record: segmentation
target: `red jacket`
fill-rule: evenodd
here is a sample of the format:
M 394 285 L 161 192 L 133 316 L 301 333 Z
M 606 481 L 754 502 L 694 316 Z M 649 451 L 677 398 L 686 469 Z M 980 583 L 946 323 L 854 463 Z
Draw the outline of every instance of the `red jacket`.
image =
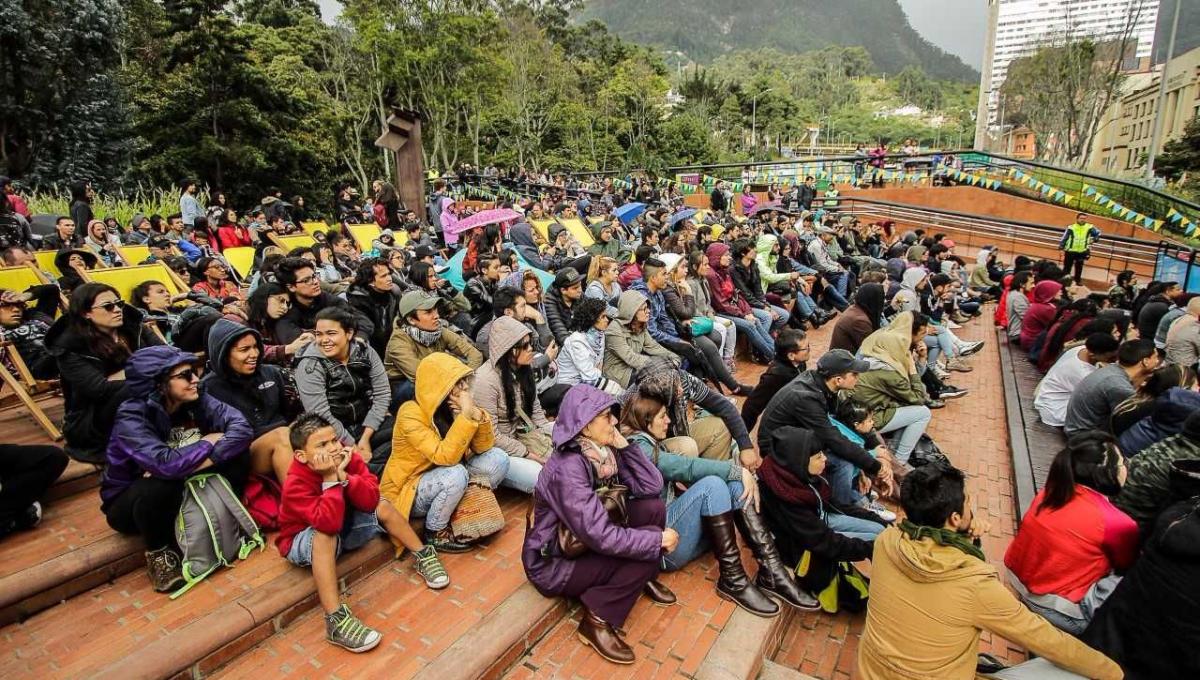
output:
M 220 251 L 235 247 L 252 246 L 252 241 L 248 230 L 240 226 L 231 224 L 227 224 L 217 228 L 217 240 Z
M 336 535 L 342 531 L 347 501 L 352 509 L 362 512 L 376 512 L 380 497 L 378 481 L 357 453 L 352 453 L 352 458 L 347 468 L 347 486 L 338 485 L 322 490 L 322 477 L 307 465 L 295 460 L 290 467 L 282 491 L 281 507 L 279 516 L 280 532 L 276 540 L 276 544 L 282 555 L 286 557 L 296 535 L 310 526 L 319 532 Z
M 1077 483 L 1075 496 L 1064 506 L 1054 510 L 1040 510 L 1045 491 L 1038 493 L 1024 517 L 1017 535 L 1010 544 L 1004 559 L 1005 565 L 1030 592 L 1039 595 L 1054 594 L 1077 604 L 1093 585 L 1112 571 L 1123 572 L 1133 565 L 1138 553 L 1139 537 L 1137 524 L 1101 494 Z

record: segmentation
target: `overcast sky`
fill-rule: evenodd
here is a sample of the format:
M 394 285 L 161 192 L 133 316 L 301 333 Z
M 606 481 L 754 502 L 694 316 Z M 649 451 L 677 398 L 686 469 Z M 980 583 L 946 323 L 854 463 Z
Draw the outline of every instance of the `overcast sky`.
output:
M 987 22 L 987 0 L 899 0 L 909 19 L 910 24 L 926 39 L 945 50 L 960 57 L 967 64 L 977 69 L 981 66 Z
M 987 0 L 899 0 L 913 27 L 930 42 L 958 56 L 967 64 L 977 69 L 981 64 L 987 13 Z M 332 21 L 340 11 L 340 4 L 335 0 L 319 0 L 325 21 Z

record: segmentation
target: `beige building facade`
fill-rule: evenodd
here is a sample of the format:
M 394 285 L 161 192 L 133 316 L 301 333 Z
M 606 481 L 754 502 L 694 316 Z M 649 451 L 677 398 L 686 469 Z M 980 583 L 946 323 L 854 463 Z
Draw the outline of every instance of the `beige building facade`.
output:
M 1149 152 L 1163 67 L 1159 65 L 1153 72 L 1131 74 L 1124 84 L 1124 94 L 1105 112 L 1100 129 L 1094 141 L 1088 167 L 1088 171 L 1119 177 L 1139 174 L 1144 167 L 1145 156 Z M 1200 114 L 1200 47 L 1172 58 L 1166 74 L 1167 88 L 1164 104 L 1162 133 L 1157 153 L 1166 142 L 1181 136 L 1188 122 Z

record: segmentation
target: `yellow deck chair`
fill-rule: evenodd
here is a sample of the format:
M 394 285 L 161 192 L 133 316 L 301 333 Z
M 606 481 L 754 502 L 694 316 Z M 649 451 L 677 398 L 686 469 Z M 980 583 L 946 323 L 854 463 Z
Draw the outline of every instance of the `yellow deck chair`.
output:
M 255 254 L 255 248 L 251 246 L 245 246 L 225 249 L 222 254 L 227 261 L 241 279 L 245 281 L 249 279 L 253 265 Z
M 155 280 L 161 282 L 173 296 L 189 291 L 179 277 L 161 262 L 151 264 L 128 267 L 119 267 L 90 270 L 84 274 L 84 280 L 108 284 L 117 290 L 122 299 L 126 301 L 130 301 L 132 291 L 136 286 L 146 281 Z
M 146 245 L 122 245 L 117 247 L 118 254 L 128 267 L 138 265 L 147 259 L 150 255 L 149 247 Z
M 554 223 L 554 220 L 550 219 L 535 220 L 531 219 L 527 221 L 541 234 L 543 239 L 548 240 L 549 238 L 548 234 L 549 226 Z
M 0 267 L 0 288 L 11 290 L 18 292 L 23 292 L 32 286 L 41 285 L 47 283 L 39 271 L 31 265 L 22 265 L 9 267 Z
M 572 218 L 568 219 L 561 219 L 560 221 L 582 246 L 586 248 L 592 245 L 595 241 L 590 231 L 582 222 L 579 218 Z
M 297 247 L 311 247 L 316 242 L 312 236 L 307 234 L 281 235 L 270 233 L 270 238 L 279 246 L 287 252 Z
M 329 230 L 330 226 L 323 222 L 304 222 L 299 225 L 305 232 L 311 236 L 315 236 L 316 232 L 325 232 Z
M 7 353 L 16 371 L 11 371 L 0 362 L 0 385 L 7 386 L 13 394 L 0 398 L 0 408 L 21 405 L 28 409 L 34 418 L 52 440 L 56 441 L 62 438 L 60 430 L 51 420 L 35 399 L 36 396 L 53 393 L 59 391 L 59 380 L 44 381 L 35 379 L 15 346 L 9 343 L 0 343 L 0 353 Z M 0 288 L 23 292 L 32 286 L 48 283 L 42 273 L 33 264 L 0 268 Z M 66 304 L 65 298 L 60 298 L 61 310 Z
M 57 255 L 57 251 L 41 250 L 35 252 L 34 255 L 40 269 L 51 274 L 56 278 L 61 277 L 62 273 L 55 264 L 54 260 Z
M 346 226 L 352 238 L 362 253 L 372 249 L 372 242 L 379 237 L 381 230 L 376 224 L 351 224 Z M 401 229 L 401 232 L 407 240 L 407 232 Z

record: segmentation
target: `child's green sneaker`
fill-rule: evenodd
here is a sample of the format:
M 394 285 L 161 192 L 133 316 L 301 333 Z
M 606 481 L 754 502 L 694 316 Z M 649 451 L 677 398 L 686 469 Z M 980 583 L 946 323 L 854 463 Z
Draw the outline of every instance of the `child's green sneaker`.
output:
M 336 611 L 325 616 L 327 641 L 355 653 L 360 653 L 368 651 L 376 647 L 382 639 L 381 633 L 364 625 L 357 617 L 353 616 L 350 610 L 346 604 L 342 604 Z
M 413 553 L 417 572 L 424 578 L 427 586 L 432 589 L 442 589 L 449 585 L 450 581 L 447 572 L 438 557 L 434 546 L 428 544 L 420 550 Z

